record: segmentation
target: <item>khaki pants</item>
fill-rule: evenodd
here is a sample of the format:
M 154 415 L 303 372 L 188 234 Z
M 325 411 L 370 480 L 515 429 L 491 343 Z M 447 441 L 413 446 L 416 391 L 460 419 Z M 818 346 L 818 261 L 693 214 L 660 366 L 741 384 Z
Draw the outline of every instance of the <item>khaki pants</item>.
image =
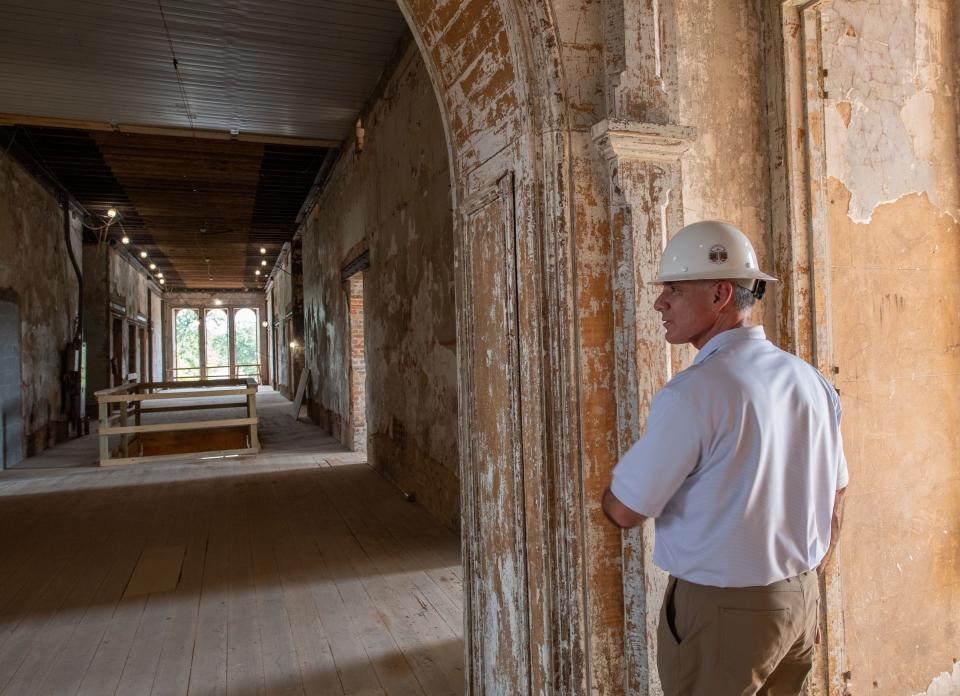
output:
M 658 626 L 658 668 L 665 696 L 796 696 L 812 666 L 818 613 L 819 587 L 816 571 L 809 571 L 766 587 L 720 588 L 698 585 L 671 577 L 666 592 Z

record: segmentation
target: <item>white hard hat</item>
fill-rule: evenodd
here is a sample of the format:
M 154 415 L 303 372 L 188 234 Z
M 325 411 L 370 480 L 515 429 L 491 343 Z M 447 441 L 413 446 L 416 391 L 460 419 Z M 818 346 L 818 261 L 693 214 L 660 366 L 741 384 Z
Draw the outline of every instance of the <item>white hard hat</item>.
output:
M 776 281 L 777 279 L 760 271 L 754 250 L 748 238 L 737 228 L 726 222 L 710 220 L 685 225 L 668 243 L 662 254 L 659 274 L 653 282 L 658 284 L 691 280 L 731 280 L 761 296 L 766 281 Z

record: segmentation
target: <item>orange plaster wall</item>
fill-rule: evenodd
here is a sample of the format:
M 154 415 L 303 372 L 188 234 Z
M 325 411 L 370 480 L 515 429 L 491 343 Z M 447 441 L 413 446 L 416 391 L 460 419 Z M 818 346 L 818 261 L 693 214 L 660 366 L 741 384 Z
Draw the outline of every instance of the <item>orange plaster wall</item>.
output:
M 834 362 L 839 370 L 835 378 L 844 409 L 843 429 L 851 479 L 841 553 L 841 571 L 846 643 L 846 665 L 862 692 L 916 694 L 960 656 L 960 410 L 960 282 L 960 225 L 919 194 L 876 208 L 870 224 L 855 224 L 846 216 L 850 193 L 834 178 L 829 184 Z

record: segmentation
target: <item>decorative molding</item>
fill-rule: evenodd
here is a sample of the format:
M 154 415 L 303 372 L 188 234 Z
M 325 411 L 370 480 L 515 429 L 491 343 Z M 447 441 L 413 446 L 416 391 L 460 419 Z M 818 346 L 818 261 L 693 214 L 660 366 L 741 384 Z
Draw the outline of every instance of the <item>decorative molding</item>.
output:
M 677 161 L 696 140 L 696 128 L 688 126 L 654 124 L 620 119 L 606 119 L 596 124 L 592 129 L 593 138 L 599 152 L 605 161 L 627 159 L 663 161 Z

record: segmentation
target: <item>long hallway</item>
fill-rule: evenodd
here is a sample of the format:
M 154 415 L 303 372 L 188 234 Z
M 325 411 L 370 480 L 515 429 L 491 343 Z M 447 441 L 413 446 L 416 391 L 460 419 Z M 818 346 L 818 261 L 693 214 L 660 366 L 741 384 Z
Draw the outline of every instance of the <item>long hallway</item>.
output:
M 365 463 L 317 427 L 291 418 L 289 402 L 273 391 L 258 395 L 263 453 L 253 457 L 108 468 L 81 467 L 0 471 L 0 694 L 26 694 L 460 694 L 463 690 L 462 586 L 459 541 Z

